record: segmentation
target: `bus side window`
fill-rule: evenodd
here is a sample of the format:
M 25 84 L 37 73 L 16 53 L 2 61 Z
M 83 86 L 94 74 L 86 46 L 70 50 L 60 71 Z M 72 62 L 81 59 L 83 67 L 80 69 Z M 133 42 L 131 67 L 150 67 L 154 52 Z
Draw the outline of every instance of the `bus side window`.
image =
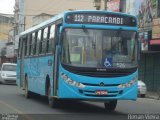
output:
M 32 42 L 32 38 L 30 33 L 29 38 L 29 57 L 31 54 Z
M 31 55 L 33 55 L 34 42 L 34 40 L 35 34 L 33 33 L 31 33 L 31 39 L 30 37 L 31 41 Z
M 30 37 L 28 33 L 27 35 L 27 40 L 26 38 L 27 43 L 27 47 L 26 56 L 29 56 L 29 41 L 30 43 L 29 39 L 30 41 L 29 37 Z
M 53 53 L 53 51 L 52 51 L 54 47 L 54 43 L 55 33 L 55 25 L 52 25 L 49 30 L 49 39 L 47 39 L 47 53 Z
M 45 29 L 41 30 L 41 37 L 39 45 L 39 54 L 42 54 L 42 48 L 43 38 L 43 34 L 44 30 Z
M 22 47 L 21 42 L 22 44 L 21 40 L 22 42 L 21 38 L 19 38 L 19 42 L 18 49 L 18 58 L 20 58 L 21 54 L 21 45 Z
M 41 33 L 42 35 L 42 30 L 40 30 L 38 31 L 37 40 L 37 48 L 36 52 L 37 56 L 38 54 L 42 54 L 41 53 L 42 43 L 41 45 L 42 42 L 41 41 L 42 37 Z
M 24 44 L 25 48 L 24 56 L 27 56 L 27 44 L 28 36 L 26 36 L 25 41 L 25 46 Z
M 37 43 L 37 32 L 36 32 L 32 34 L 33 47 L 33 55 L 36 55 Z
M 48 32 L 48 28 L 47 26 L 44 30 L 43 34 L 42 47 L 42 53 L 45 54 L 46 50 L 46 44 Z

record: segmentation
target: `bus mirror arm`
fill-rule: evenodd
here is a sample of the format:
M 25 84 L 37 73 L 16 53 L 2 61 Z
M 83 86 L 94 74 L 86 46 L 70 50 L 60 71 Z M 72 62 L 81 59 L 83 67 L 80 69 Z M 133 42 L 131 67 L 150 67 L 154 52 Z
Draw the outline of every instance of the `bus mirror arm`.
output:
M 136 45 L 137 49 L 137 59 L 139 62 L 140 58 L 140 49 L 141 51 L 140 46 L 141 46 L 140 43 L 138 36 L 139 38 L 138 33 L 137 31 L 136 34 L 135 38 L 137 42 L 137 47 Z

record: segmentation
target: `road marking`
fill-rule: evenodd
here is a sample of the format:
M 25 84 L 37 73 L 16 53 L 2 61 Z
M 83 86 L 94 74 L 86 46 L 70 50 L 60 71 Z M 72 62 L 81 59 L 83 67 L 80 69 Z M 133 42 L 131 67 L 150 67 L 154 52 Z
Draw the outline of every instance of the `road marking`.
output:
M 8 104 L 7 103 L 0 100 L 0 104 L 1 104 L 8 107 L 10 109 L 18 113 L 18 114 L 22 114 L 20 115 L 22 116 L 26 119 L 24 120 L 34 120 L 31 118 L 27 115 L 24 114 L 26 113 L 24 113 L 16 108 L 15 108 L 12 106 Z
M 14 111 L 15 111 L 19 114 L 24 114 L 24 113 L 17 109 L 6 103 L 0 100 L 0 103 L 6 106 Z

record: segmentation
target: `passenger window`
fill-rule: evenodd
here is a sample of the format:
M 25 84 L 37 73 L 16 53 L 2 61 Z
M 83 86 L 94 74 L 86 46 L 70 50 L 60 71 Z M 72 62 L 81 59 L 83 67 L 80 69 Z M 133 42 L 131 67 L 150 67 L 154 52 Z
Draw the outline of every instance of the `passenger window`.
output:
M 48 27 L 44 29 L 43 35 L 42 48 L 42 53 L 45 53 L 46 51 L 46 44 L 48 33 Z
M 32 35 L 30 33 L 29 38 L 29 55 L 31 55 L 32 43 Z
M 31 55 L 34 55 L 34 47 L 35 35 L 33 32 L 31 35 L 32 42 L 31 43 Z
M 19 38 L 19 42 L 18 49 L 18 56 L 20 59 L 21 53 L 21 48 L 22 44 L 21 46 L 22 40 L 23 39 Z
M 52 49 L 53 51 L 54 44 L 55 30 L 55 25 L 53 25 L 50 27 L 49 34 L 49 39 L 47 41 L 47 52 L 49 53 L 53 52 Z
M 37 34 L 36 36 L 37 33 L 32 33 L 32 39 L 33 45 L 32 43 L 33 47 L 33 55 L 36 55 L 36 51 L 37 43 L 37 36 L 36 38 Z
M 42 30 L 40 30 L 38 31 L 37 40 L 37 48 L 36 52 L 37 50 L 36 54 L 38 55 L 38 53 L 41 54 L 42 52 Z
M 25 40 L 25 56 L 27 56 L 27 38 L 29 37 L 26 37 Z
M 29 52 L 30 42 L 30 35 L 28 33 L 27 38 L 27 56 L 29 56 Z

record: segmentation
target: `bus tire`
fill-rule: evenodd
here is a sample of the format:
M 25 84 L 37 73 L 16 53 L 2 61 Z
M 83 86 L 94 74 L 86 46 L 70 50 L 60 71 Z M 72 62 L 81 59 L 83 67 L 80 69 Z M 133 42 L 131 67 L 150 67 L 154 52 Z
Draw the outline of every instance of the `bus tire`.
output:
M 32 97 L 32 93 L 28 90 L 28 82 L 26 77 L 25 90 L 25 96 L 27 99 Z
M 57 98 L 53 98 L 51 95 L 51 87 L 49 85 L 48 90 L 48 102 L 50 107 L 54 108 L 58 107 L 58 103 L 59 105 L 58 100 Z
M 106 110 L 109 111 L 114 111 L 117 105 L 117 100 L 114 100 L 106 102 L 104 104 Z

